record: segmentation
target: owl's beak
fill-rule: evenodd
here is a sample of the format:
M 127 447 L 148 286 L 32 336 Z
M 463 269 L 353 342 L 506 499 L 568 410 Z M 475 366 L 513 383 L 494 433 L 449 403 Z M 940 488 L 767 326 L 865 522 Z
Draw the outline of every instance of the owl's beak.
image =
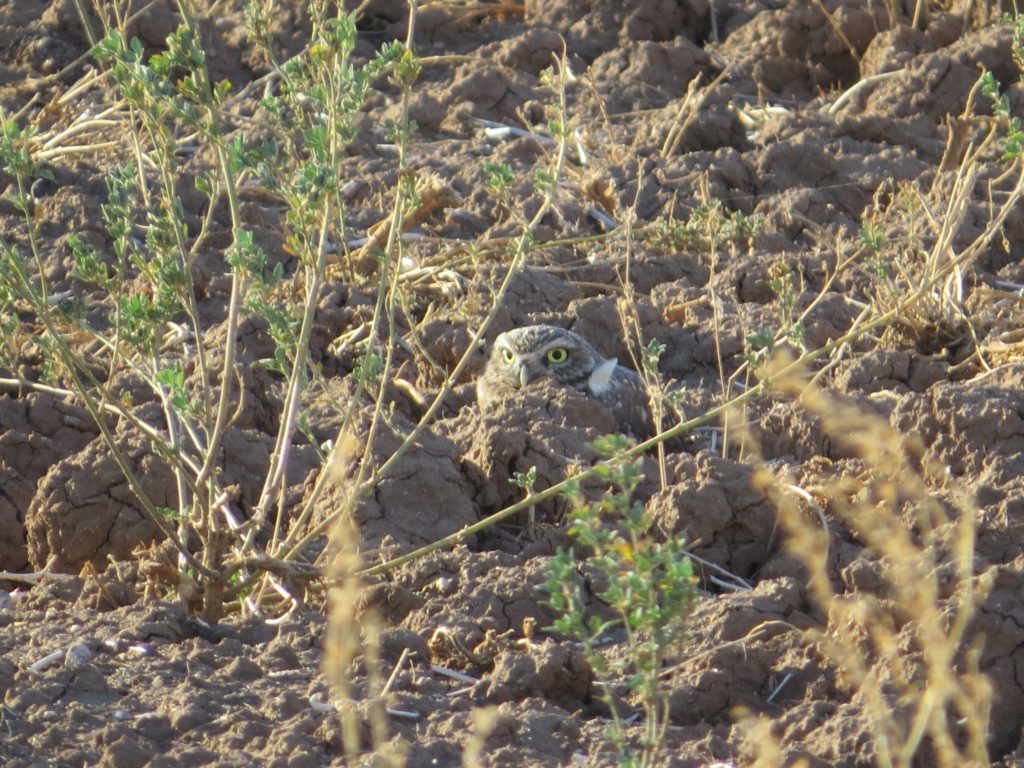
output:
M 529 382 L 529 371 L 525 365 L 519 368 L 519 378 L 520 388 L 526 388 Z

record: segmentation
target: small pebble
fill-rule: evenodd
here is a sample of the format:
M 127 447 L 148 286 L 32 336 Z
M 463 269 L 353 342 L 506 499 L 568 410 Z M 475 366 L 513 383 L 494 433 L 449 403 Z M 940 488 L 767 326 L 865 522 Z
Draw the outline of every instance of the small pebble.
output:
M 93 658 L 94 653 L 90 647 L 83 642 L 79 642 L 71 646 L 68 650 L 65 657 L 65 663 L 68 668 L 73 669 L 78 669 Z

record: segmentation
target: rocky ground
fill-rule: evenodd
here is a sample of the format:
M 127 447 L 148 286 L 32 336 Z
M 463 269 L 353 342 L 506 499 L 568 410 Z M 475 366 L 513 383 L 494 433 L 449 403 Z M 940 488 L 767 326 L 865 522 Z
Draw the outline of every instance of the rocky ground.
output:
M 857 253 L 861 224 L 875 222 L 909 271 L 916 242 L 931 247 L 928 215 L 942 215 L 958 165 L 993 125 L 989 103 L 974 88 L 982 66 L 997 76 L 1016 115 L 1024 111 L 1011 34 L 995 2 L 933 1 L 913 26 L 913 4 L 750 0 L 528 1 L 524 3 L 422 3 L 415 48 L 428 59 L 409 106 L 418 125 L 410 165 L 444 187 L 444 203 L 416 227 L 427 236 L 406 251 L 421 264 L 438 264 L 452 244 L 486 243 L 514 232 L 514 224 L 485 191 L 485 163 L 508 163 L 518 175 L 512 199 L 531 212 L 540 199 L 526 180 L 550 148 L 534 137 L 488 137 L 481 121 L 540 125 L 551 96 L 538 77 L 565 45 L 578 80 L 569 87 L 569 111 L 588 159 L 573 166 L 536 235 L 538 241 L 604 235 L 634 211 L 636 229 L 662 218 L 685 222 L 711 199 L 758 222 L 750 237 L 719 245 L 638 236 L 628 248 L 639 332 L 666 344 L 660 373 L 676 382 L 688 417 L 720 403 L 721 380 L 743 363 L 750 335 L 783 323 L 786 280 L 797 312 L 809 306 L 802 343 L 811 349 L 842 335 L 880 294 L 867 256 L 832 280 L 837 262 Z M 327 628 L 321 590 L 278 622 L 230 615 L 214 626 L 197 619 L 170 594 L 145 594 L 137 554 L 156 537 L 84 407 L 58 393 L 5 385 L 0 396 L 0 572 L 52 572 L 35 585 L 0 580 L 0 757 L 6 766 L 322 766 L 343 764 L 340 732 L 321 667 Z M 826 627 L 826 616 L 810 597 L 804 566 L 785 545 L 776 505 L 755 479 L 763 466 L 809 486 L 865 470 L 796 400 L 772 394 L 743 413 L 761 459 L 736 447 L 723 451 L 720 421 L 669 447 L 664 488 L 651 455 L 641 492 L 664 530 L 696 542 L 701 593 L 671 704 L 668 766 L 749 765 L 759 750 L 740 735 L 739 707 L 767 717 L 787 759 L 817 766 L 868 766 L 876 756 L 861 700 L 804 630 Z M 608 724 L 578 647 L 538 629 L 554 618 L 537 588 L 555 548 L 568 543 L 558 504 L 541 507 L 531 536 L 520 517 L 394 571 L 371 585 L 365 599 L 384 619 L 379 648 L 386 675 L 408 648 L 388 701 L 390 745 L 405 745 L 409 765 L 460 766 L 480 707 L 497 706 L 480 760 L 490 766 L 612 765 L 601 736 Z M 947 468 L 947 483 L 976 500 L 978 527 L 973 570 L 991 586 L 966 634 L 994 691 L 988 748 L 993 765 L 1024 765 L 1024 404 L 1020 285 L 1024 284 L 1024 210 L 1015 210 L 998 237 L 965 269 L 964 324 L 906 323 L 858 340 L 821 377 L 822 386 L 921 441 L 922 459 Z M 404 457 L 357 511 L 365 551 L 393 554 L 443 537 L 523 497 L 510 476 L 537 467 L 539 490 L 595 458 L 587 443 L 612 428 L 608 413 L 573 393 L 538 390 L 483 414 L 471 385 L 484 353 L 415 449 Z M 114 99 L 107 84 L 61 99 L 83 77 L 88 45 L 74 2 L 14 0 L 0 6 L 0 106 L 46 131 Z M 597 237 L 538 250 L 514 282 L 488 335 L 535 322 L 569 326 L 623 362 L 631 359 L 619 312 L 627 247 L 623 239 Z M 48 278 L 56 288 L 84 291 L 70 276 L 69 233 L 109 245 L 100 217 L 113 150 L 54 155 L 51 180 L 35 190 Z M 335 276 L 319 304 L 311 358 L 325 376 L 305 407 L 316 440 L 334 438 L 357 356 L 333 342 L 366 322 L 373 310 L 373 289 Z M 483 315 L 500 263 L 458 263 L 458 280 L 424 286 L 404 321 L 441 366 L 454 364 Z M 349 161 L 347 222 L 355 238 L 385 217 L 398 174 L 381 123 L 399 112 L 394 89 L 382 82 L 371 94 Z M 247 364 L 242 377 L 247 403 L 226 440 L 224 466 L 243 513 L 256 501 L 281 409 L 284 382 Z M 264 73 L 243 32 L 242 0 L 197 2 L 213 75 L 241 88 Z M 888 565 L 828 507 L 829 575 L 841 593 L 880 593 Z M 977 163 L 979 181 L 950 247 L 962 249 L 982 232 L 1007 184 L 1002 150 L 992 144 Z M 217 216 L 194 275 L 213 334 L 224 316 L 224 216 Z M 255 195 L 242 200 L 245 223 L 288 275 L 296 270 L 274 200 Z M 357 59 L 406 34 L 406 2 L 371 1 L 362 11 Z M 137 433 L 117 425 L 125 452 L 156 502 L 174 506 L 172 476 Z M 172 3 L 156 0 L 132 20 L 132 32 L 154 53 L 178 22 Z M 298 52 L 308 31 L 302 2 L 280 2 L 275 12 L 274 41 L 284 52 Z M 307 442 L 298 439 L 285 499 L 292 510 L 308 495 L 320 463 Z M 400 373 L 416 392 L 437 392 L 440 376 L 409 346 Z M 251 364 L 270 349 L 265 327 L 243 328 L 240 359 Z M 14 206 L 0 202 L 0 235 L 22 244 L 25 226 Z M 18 376 L 41 382 L 41 357 L 29 344 L 20 351 Z M 410 427 L 418 404 L 396 394 L 395 426 Z M 240 123 L 258 115 L 257 91 L 235 104 Z M 153 415 L 152 395 L 133 390 L 133 408 Z M 339 500 L 334 488 L 316 503 L 322 519 Z M 454 670 L 475 681 L 451 679 L 432 667 Z M 181 160 L 194 175 L 204 158 Z M 187 215 L 199 204 L 182 193 Z

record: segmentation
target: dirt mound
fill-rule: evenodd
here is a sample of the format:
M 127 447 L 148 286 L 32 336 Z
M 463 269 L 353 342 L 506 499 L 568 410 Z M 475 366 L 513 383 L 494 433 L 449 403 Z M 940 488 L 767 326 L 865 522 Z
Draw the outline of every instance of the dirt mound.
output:
M 58 459 L 83 447 L 95 437 L 97 430 L 86 410 L 43 393 L 27 393 L 25 397 L 0 399 L 0 512 L 0 570 L 22 571 L 29 562 L 24 533 L 24 517 L 41 478 Z

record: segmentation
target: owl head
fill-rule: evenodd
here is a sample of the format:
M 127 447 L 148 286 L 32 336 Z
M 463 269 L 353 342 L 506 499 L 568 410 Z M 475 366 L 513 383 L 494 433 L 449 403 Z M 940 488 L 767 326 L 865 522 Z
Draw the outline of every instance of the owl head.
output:
M 506 331 L 496 338 L 484 372 L 478 381 L 477 391 L 479 400 L 486 402 L 546 379 L 562 385 L 575 387 L 597 394 L 607 387 L 617 361 L 605 359 L 584 338 L 573 332 L 556 326 L 535 325 Z

